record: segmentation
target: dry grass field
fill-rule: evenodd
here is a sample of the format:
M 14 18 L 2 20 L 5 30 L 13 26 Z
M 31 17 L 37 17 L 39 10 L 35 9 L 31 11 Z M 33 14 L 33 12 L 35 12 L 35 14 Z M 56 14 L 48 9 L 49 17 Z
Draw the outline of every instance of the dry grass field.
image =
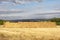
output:
M 55 26 L 58 28 L 60 28 L 60 25 Z
M 60 40 L 60 28 L 0 28 L 0 40 Z
M 60 40 L 60 27 L 59 29 L 60 26 L 57 26 L 55 22 L 47 22 L 49 23 L 46 22 L 42 23 L 44 22 L 39 22 L 41 23 L 37 22 L 31 23 L 32 22 L 28 23 L 29 22 L 20 23 L 22 22 L 18 23 L 8 23 L 10 22 L 6 23 L 5 24 L 0 26 L 1 27 L 0 30 L 0 40 Z M 20 28 L 19 29 L 19 27 L 20 27 Z

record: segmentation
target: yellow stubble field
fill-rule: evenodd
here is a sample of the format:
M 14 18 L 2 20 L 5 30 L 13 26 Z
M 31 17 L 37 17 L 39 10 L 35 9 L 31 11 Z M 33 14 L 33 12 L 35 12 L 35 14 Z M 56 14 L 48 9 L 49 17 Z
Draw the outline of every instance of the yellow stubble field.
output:
M 60 40 L 60 28 L 0 28 L 0 40 Z

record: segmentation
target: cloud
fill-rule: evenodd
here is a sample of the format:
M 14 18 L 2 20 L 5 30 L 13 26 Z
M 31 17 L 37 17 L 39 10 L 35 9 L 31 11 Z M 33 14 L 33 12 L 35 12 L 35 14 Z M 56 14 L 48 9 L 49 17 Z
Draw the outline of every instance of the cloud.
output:
M 17 13 L 3 14 L 0 15 L 1 19 L 9 20 L 20 19 L 44 19 L 42 18 L 47 19 L 56 17 L 60 17 L 60 11 L 46 11 L 48 12 L 45 11 L 44 13 L 39 11 L 40 12 L 37 11 L 33 12 L 35 11 L 31 12 L 32 11 L 29 12 Z M 38 12 L 38 13 L 37 14 L 37 12 Z
M 29 15 L 28 17 L 27 15 L 23 15 L 21 14 L 21 15 L 15 14 L 15 15 L 14 14 L 12 15 L 10 14 L 10 15 L 7 15 L 7 14 L 3 15 L 0 16 L 0 19 L 4 19 L 4 20 L 18 20 L 18 19 L 21 20 L 21 19 L 50 19 L 50 18 L 60 17 L 60 14 L 57 13 L 57 14 L 46 14 L 46 15 Z M 16 15 L 18 15 L 17 17 Z M 14 15 L 14 16 L 13 16 Z
M 0 19 L 10 20 L 17 19 L 38 19 L 47 18 L 60 17 L 60 15 L 59 17 L 60 14 L 59 15 L 57 15 L 54 13 L 60 13 L 60 11 L 60 10 L 47 10 L 45 9 L 44 11 L 44 7 L 40 6 L 36 6 L 33 8 L 27 9 L 29 8 L 23 9 L 19 9 L 11 8 L 13 9 L 8 9 L 5 7 L 6 8 L 1 8 L 0 11 Z M 53 12 L 53 16 L 52 14 Z M 0 7 L 1 7 L 1 6 L 0 5 Z M 43 14 L 43 15 L 42 16 L 42 14 Z M 51 14 L 51 15 L 50 16 L 50 14 Z
M 23 2 L 29 2 L 29 0 L 25 1 L 25 0 L 19 1 L 19 0 L 10 0 L 10 1 L 7 1 L 7 0 L 0 0 L 1 3 L 3 1 L 3 2 L 11 2 L 11 3 L 2 3 L 2 4 L 0 4 L 0 19 L 13 20 L 13 19 L 42 19 L 42 18 L 53 18 L 53 17 L 60 17 L 60 14 L 59 13 L 60 13 L 60 9 L 59 8 L 60 8 L 60 6 L 59 5 L 57 6 L 58 3 L 54 5 L 54 3 L 53 4 L 50 2 L 50 3 L 47 3 L 47 2 L 45 3 L 45 1 L 40 4 L 34 4 L 34 3 L 33 4 L 29 4 L 27 5 L 25 4 L 24 7 L 22 5 L 15 5 L 15 6 L 12 5 L 12 2 L 16 1 L 17 2 L 19 1 L 21 3 L 22 2 L 23 3 Z M 23 7 L 23 8 L 20 8 L 20 7 Z M 33 0 L 32 0 L 33 1 Z M 37 0 L 36 1 L 37 1 Z M 34 6 L 35 5 L 35 6 Z M 57 7 L 56 6 L 57 6 Z M 59 6 L 59 7 L 58 6 Z M 18 8 L 19 7 L 19 8 Z
M 0 2 L 11 2 L 17 4 L 23 4 L 29 2 L 41 2 L 41 0 L 0 0 Z

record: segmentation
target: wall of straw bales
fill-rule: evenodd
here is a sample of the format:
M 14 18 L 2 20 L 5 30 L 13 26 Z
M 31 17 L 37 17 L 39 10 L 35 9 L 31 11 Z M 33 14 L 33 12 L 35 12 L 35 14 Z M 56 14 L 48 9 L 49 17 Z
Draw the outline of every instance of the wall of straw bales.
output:
M 52 28 L 56 27 L 56 23 L 54 22 L 16 22 L 18 23 L 10 22 L 6 22 L 5 24 L 4 22 L 4 27 L 11 28 L 11 27 L 24 28 Z

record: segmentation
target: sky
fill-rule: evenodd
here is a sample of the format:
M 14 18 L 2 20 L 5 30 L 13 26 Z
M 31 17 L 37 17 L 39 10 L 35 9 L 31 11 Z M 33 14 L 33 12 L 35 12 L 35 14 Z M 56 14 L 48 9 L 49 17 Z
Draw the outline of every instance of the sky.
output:
M 15 3 L 11 1 L 2 1 L 0 0 L 0 19 L 2 19 L 6 20 L 4 19 L 9 20 L 22 19 L 36 19 L 49 18 L 59 17 L 60 19 L 60 0 L 41 0 L 41 2 L 33 2 L 35 1 L 29 2 L 25 1 L 25 2 L 24 4 L 22 0 L 20 5 L 18 2 L 20 1 L 18 0 L 17 3 Z

